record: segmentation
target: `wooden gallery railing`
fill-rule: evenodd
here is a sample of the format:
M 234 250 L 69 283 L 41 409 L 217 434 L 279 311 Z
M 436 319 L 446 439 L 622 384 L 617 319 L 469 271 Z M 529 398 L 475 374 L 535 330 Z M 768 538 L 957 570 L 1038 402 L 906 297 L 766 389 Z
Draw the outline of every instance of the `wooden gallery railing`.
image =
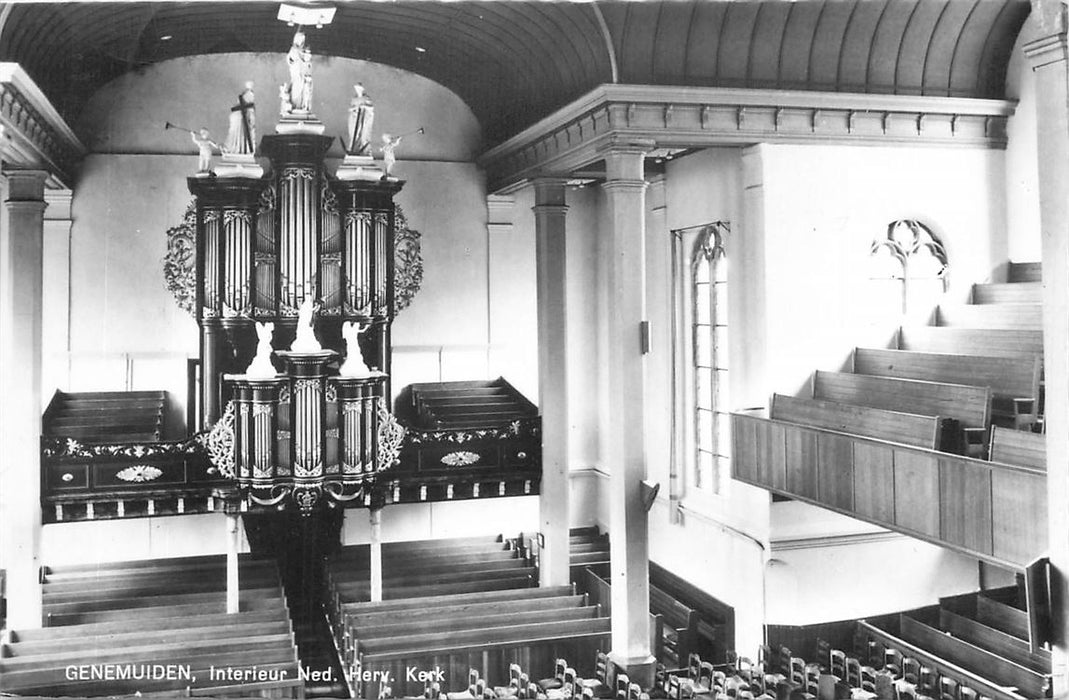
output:
M 732 413 L 734 479 L 851 516 L 995 563 L 1021 570 L 1047 549 L 1046 475 L 1044 470 L 996 463 L 870 438 L 764 418 L 756 413 Z

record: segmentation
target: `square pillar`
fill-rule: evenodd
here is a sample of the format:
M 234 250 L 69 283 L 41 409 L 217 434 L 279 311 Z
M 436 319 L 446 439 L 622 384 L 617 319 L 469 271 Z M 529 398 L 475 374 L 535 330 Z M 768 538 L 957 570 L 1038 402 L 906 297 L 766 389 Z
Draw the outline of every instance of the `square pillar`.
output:
M 606 154 L 605 215 L 608 257 L 603 283 L 608 285 L 608 448 L 605 463 L 610 472 L 609 486 L 612 613 L 612 660 L 625 669 L 632 680 L 647 688 L 652 682 L 655 660 L 651 654 L 649 611 L 648 523 L 641 485 L 646 476 L 645 411 L 645 356 L 648 340 L 645 336 L 645 256 L 646 182 L 644 176 L 644 156 L 650 145 L 615 147 Z
M 542 586 L 565 585 L 570 582 L 569 523 L 570 508 L 567 337 L 567 296 L 565 179 L 543 178 L 534 181 L 535 199 L 536 263 L 539 393 L 539 403 L 542 420 L 542 478 L 540 490 L 540 529 L 542 545 L 539 563 L 540 582 Z
M 40 450 L 42 403 L 41 375 L 42 363 L 43 245 L 46 172 L 33 170 L 5 170 L 7 197 L 4 204 L 6 218 L 0 226 L 0 398 L 0 562 L 7 572 L 8 626 L 12 629 L 39 628 L 42 621 L 42 594 L 39 576 L 41 529 L 40 480 L 41 465 Z

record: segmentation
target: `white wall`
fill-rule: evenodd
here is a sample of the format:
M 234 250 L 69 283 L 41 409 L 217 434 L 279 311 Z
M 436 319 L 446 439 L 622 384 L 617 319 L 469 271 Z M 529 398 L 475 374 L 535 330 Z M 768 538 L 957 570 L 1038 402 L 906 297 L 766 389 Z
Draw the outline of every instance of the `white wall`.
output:
M 382 542 L 436 539 L 497 534 L 512 538 L 523 532 L 532 532 L 538 529 L 538 498 L 534 496 L 515 497 L 422 504 L 400 504 L 384 508 L 382 516 Z M 360 544 L 370 542 L 370 526 L 367 509 L 348 509 L 345 513 L 342 535 L 343 544 Z

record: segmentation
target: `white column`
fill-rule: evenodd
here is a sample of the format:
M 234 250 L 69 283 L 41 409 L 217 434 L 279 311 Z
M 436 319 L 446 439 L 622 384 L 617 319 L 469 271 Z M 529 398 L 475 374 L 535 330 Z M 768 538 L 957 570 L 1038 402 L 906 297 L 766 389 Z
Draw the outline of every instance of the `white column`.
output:
M 655 659 L 651 655 L 649 621 L 648 525 L 640 483 L 646 478 L 645 429 L 645 367 L 643 325 L 645 319 L 645 226 L 646 212 L 644 158 L 648 145 L 615 147 L 606 154 L 605 211 L 609 256 L 607 263 L 608 304 L 608 451 L 606 465 L 610 472 L 610 526 L 612 605 L 612 660 L 626 669 L 633 680 L 646 687 L 652 682 Z
M 71 210 L 72 190 L 48 190 L 45 195 L 47 206 L 45 212 L 43 250 L 43 297 L 42 316 L 44 320 L 42 332 L 42 400 L 46 405 L 56 389 L 66 391 L 70 389 L 70 341 L 71 241 L 72 225 Z
M 369 554 L 370 562 L 370 601 L 375 602 L 383 601 L 383 581 L 381 527 L 382 507 L 373 507 L 369 509 L 370 527 L 370 550 Z
M 42 595 L 39 578 L 41 522 L 40 473 L 42 318 L 42 255 L 45 171 L 5 170 L 7 197 L 5 204 L 6 219 L 0 226 L 0 564 L 7 572 L 8 624 L 12 630 L 41 627 Z
M 1054 577 L 1061 589 L 1056 599 L 1063 601 L 1052 610 L 1055 641 L 1052 651 L 1054 696 L 1059 698 L 1069 692 L 1069 613 L 1066 609 L 1069 599 L 1065 585 L 1069 572 L 1069 114 L 1066 36 L 1061 31 L 1025 45 L 1025 51 L 1032 63 L 1036 80 L 1040 202 L 1040 217 L 1042 232 L 1043 304 L 1046 446 L 1047 454 L 1047 495 L 1050 560 L 1058 576 Z
M 238 556 L 239 540 L 239 513 L 226 513 L 226 522 L 226 613 L 231 614 L 240 612 L 240 586 Z
M 539 391 L 539 403 L 542 420 L 542 478 L 540 492 L 540 529 L 543 539 L 539 565 L 541 586 L 564 585 L 570 582 L 569 527 L 569 434 L 567 376 L 567 296 L 565 179 L 543 178 L 534 181 L 535 196 L 536 264 Z

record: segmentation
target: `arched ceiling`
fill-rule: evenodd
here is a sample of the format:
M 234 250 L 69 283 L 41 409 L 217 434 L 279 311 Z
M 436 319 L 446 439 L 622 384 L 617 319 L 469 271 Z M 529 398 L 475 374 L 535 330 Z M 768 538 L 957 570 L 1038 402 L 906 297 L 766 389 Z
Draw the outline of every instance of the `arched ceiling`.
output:
M 483 126 L 488 144 L 497 143 L 600 84 L 618 79 L 620 83 L 789 89 L 894 94 L 1002 98 L 1006 66 L 1015 38 L 1029 11 L 1028 0 L 684 0 L 553 2 L 535 0 L 430 2 L 425 0 L 339 2 L 333 24 L 308 31 L 313 53 L 369 60 L 416 72 L 453 90 L 469 104 Z M 240 51 L 285 52 L 294 30 L 276 19 L 278 2 L 61 2 L 0 5 L 0 61 L 18 62 L 71 122 L 94 90 L 119 75 L 162 60 L 191 55 Z

